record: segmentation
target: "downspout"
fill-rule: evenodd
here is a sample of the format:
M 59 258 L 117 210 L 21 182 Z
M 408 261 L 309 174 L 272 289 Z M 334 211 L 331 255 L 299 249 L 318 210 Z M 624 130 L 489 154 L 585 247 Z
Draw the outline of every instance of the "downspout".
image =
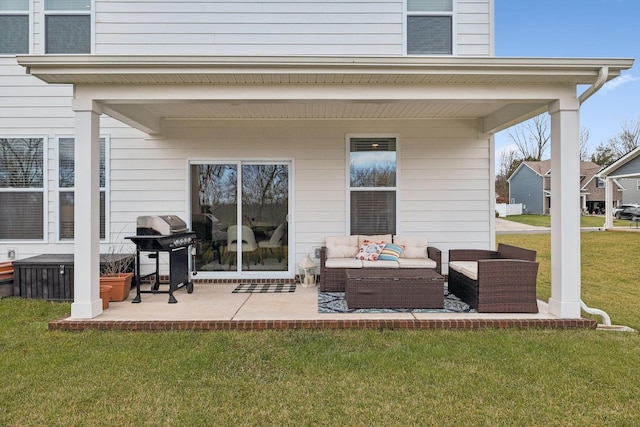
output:
M 608 78 L 609 74 L 609 68 L 605 66 L 600 68 L 598 77 L 595 83 L 592 85 L 579 96 L 578 99 L 580 106 L 584 102 L 602 87 L 606 82 Z
M 579 104 L 581 105 L 604 85 L 608 79 L 609 71 L 608 67 L 605 66 L 600 69 L 598 77 L 595 83 L 582 93 L 578 98 Z M 582 299 L 580 301 L 581 305 L 581 309 L 590 314 L 601 316 L 605 326 L 611 326 L 611 321 L 609 315 L 605 311 L 595 308 L 591 308 L 586 305 Z

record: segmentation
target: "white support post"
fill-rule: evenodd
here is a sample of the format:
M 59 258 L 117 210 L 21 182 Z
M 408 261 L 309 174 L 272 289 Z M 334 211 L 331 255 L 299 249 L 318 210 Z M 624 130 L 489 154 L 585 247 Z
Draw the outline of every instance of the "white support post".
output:
M 613 192 L 614 182 L 612 178 L 606 176 L 605 185 L 605 221 L 604 228 L 608 229 L 613 227 Z
M 550 104 L 549 111 L 551 118 L 551 205 L 552 209 L 551 222 L 551 297 L 549 301 L 549 313 L 562 318 L 579 318 L 581 314 L 580 304 L 581 300 L 581 262 L 580 239 L 580 195 L 579 104 L 578 99 L 560 99 Z
M 94 318 L 102 313 L 102 302 L 99 295 L 99 271 L 100 267 L 99 252 L 100 197 L 99 176 L 99 152 L 100 114 L 91 102 L 88 106 L 80 107 L 74 102 L 75 120 L 75 170 L 74 213 L 74 301 L 71 306 L 71 317 L 82 319 Z

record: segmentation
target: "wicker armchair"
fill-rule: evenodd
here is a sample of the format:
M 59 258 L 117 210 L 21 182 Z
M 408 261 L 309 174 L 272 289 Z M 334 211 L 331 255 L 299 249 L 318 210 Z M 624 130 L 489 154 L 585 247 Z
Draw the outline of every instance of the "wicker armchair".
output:
M 536 251 L 504 244 L 499 244 L 497 251 L 483 250 L 449 250 L 449 265 L 448 290 L 464 301 L 479 312 L 509 313 L 537 313 L 536 280 L 539 265 L 536 261 Z

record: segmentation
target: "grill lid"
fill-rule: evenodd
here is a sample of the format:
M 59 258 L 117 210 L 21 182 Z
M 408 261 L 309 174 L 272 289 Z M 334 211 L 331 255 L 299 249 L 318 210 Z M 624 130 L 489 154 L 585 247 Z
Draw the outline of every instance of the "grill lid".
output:
M 187 224 L 182 219 L 175 215 L 151 215 L 149 216 L 141 216 L 137 217 L 137 235 L 170 235 L 180 233 L 188 232 Z

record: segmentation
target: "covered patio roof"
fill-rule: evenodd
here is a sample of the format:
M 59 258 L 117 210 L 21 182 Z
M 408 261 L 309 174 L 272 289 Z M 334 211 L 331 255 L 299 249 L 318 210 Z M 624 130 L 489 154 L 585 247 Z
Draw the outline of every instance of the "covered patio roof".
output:
M 497 58 L 337 57 L 227 57 L 195 56 L 139 56 L 44 55 L 18 57 L 18 62 L 27 68 L 27 72 L 50 84 L 73 84 L 76 88 L 76 100 L 89 95 L 101 104 L 102 112 L 149 134 L 161 134 L 165 123 L 175 120 L 231 119 L 482 119 L 484 132 L 493 133 L 546 111 L 549 103 L 560 97 L 575 97 L 576 85 L 602 85 L 633 65 L 630 59 Z
M 74 86 L 73 110 L 76 116 L 76 138 L 88 144 L 76 144 L 76 233 L 75 248 L 76 264 L 85 267 L 75 269 L 76 292 L 71 316 L 78 318 L 92 318 L 102 313 L 98 296 L 99 252 L 98 228 L 85 218 L 99 218 L 98 152 L 100 127 L 99 114 L 106 114 L 150 135 L 161 135 L 173 124 L 183 121 L 269 119 L 273 120 L 412 119 L 420 120 L 451 119 L 477 120 L 479 132 L 485 137 L 544 112 L 551 114 L 552 164 L 552 260 L 550 314 L 565 319 L 578 319 L 581 313 L 580 272 L 579 181 L 579 110 L 582 103 L 606 83 L 634 64 L 630 59 L 409 57 L 268 57 L 42 55 L 38 56 L 18 56 L 18 61 L 31 74 L 50 84 L 70 84 Z M 577 94 L 579 84 L 589 86 L 583 93 Z

